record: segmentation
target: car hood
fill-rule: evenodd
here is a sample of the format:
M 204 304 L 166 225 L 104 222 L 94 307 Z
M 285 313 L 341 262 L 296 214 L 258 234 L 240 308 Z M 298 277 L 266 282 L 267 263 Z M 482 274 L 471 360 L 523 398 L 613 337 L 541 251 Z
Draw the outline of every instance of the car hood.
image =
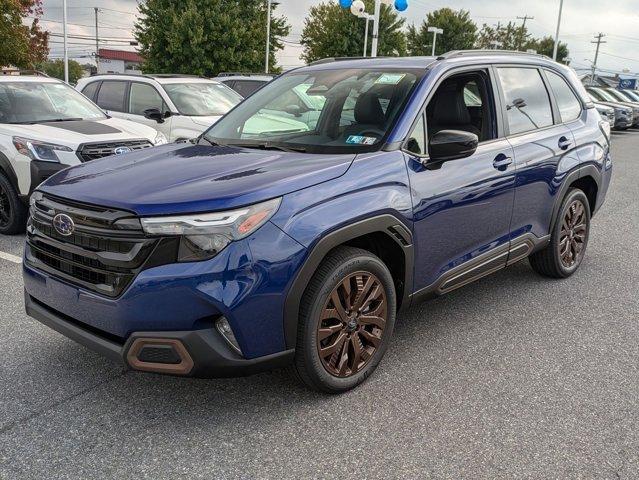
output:
M 122 119 L 109 118 L 102 120 L 91 120 L 71 121 L 31 124 L 0 124 L 0 129 L 6 134 L 59 144 L 75 149 L 81 144 L 93 142 L 104 142 L 135 139 L 147 139 L 153 142 L 157 134 L 153 128 Z
M 81 202 L 127 210 L 142 216 L 192 213 L 230 209 L 273 198 L 339 177 L 347 171 L 356 155 L 326 155 L 260 150 L 236 147 L 183 144 L 171 144 L 124 155 L 97 160 L 61 171 L 40 186 L 39 190 L 61 197 Z

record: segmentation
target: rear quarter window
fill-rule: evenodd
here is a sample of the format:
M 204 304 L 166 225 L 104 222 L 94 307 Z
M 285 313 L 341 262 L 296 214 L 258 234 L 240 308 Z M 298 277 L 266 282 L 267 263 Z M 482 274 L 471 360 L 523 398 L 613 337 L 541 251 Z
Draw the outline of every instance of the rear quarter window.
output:
M 92 82 L 87 85 L 84 88 L 81 93 L 82 93 L 88 98 L 92 100 L 95 100 L 95 96 L 98 86 L 100 82 Z
M 562 122 L 569 122 L 578 118 L 581 113 L 581 103 L 567 83 L 563 78 L 554 72 L 546 71 L 546 74 L 551 88 L 554 94 L 560 114 Z

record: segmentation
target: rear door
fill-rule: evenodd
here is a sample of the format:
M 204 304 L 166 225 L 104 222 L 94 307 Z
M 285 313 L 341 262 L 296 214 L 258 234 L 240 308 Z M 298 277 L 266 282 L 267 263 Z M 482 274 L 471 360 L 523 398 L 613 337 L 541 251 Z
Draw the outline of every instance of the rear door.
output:
M 96 93 L 95 101 L 107 114 L 116 118 L 126 118 L 126 102 L 128 91 L 129 82 L 118 80 L 103 80 L 100 86 Z
M 575 140 L 571 129 L 562 121 L 549 84 L 542 70 L 534 66 L 518 66 L 495 66 L 501 98 L 502 108 L 508 140 L 513 147 L 516 170 L 516 187 L 511 232 L 513 241 L 519 237 L 529 237 L 534 242 L 547 236 L 549 232 L 556 195 L 560 187 L 562 176 L 579 162 L 575 152 Z

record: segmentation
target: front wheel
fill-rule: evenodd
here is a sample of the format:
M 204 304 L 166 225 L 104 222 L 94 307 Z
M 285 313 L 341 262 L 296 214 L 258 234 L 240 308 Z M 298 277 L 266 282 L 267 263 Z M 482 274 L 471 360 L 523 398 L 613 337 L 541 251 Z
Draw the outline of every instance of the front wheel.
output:
M 543 250 L 531 255 L 530 264 L 535 271 L 545 276 L 553 278 L 567 278 L 576 272 L 584 258 L 589 238 L 591 214 L 588 199 L 582 190 L 572 189 L 568 193 L 562 203 L 554 229 L 552 233 L 550 244 Z
M 0 234 L 7 235 L 12 235 L 24 232 L 26 225 L 28 209 L 20 200 L 16 191 L 10 181 L 3 173 L 0 173 Z
M 309 387 L 328 393 L 340 393 L 353 388 L 363 382 L 376 369 L 388 346 L 395 322 L 396 308 L 396 295 L 393 279 L 387 267 L 379 258 L 364 250 L 348 247 L 340 247 L 326 257 L 313 277 L 302 299 L 295 362 L 295 369 L 300 379 Z

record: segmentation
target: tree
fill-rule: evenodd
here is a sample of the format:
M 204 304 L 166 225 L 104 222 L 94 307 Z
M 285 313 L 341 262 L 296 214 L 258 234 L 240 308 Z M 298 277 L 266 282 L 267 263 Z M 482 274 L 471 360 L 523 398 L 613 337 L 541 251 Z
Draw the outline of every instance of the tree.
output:
M 441 54 L 453 50 L 472 49 L 477 39 L 477 25 L 471 20 L 469 12 L 464 10 L 455 11 L 449 8 L 443 8 L 429 13 L 419 28 L 412 25 L 408 27 L 407 36 L 407 47 L 410 55 L 431 55 L 432 51 L 433 34 L 428 32 L 428 27 L 433 26 L 444 30 L 444 34 L 437 37 L 436 54 Z
M 45 60 L 49 52 L 48 43 L 48 33 L 42 31 L 39 24 L 39 19 L 42 15 L 42 0 L 1 0 L 0 5 L 0 66 L 13 66 L 21 68 L 31 68 L 38 62 Z M 23 21 L 29 21 L 29 25 L 24 25 Z
M 362 56 L 363 52 L 365 31 L 365 20 L 355 16 L 347 9 L 343 9 L 333 1 L 327 1 L 310 8 L 309 16 L 305 20 L 304 26 L 300 42 L 304 48 L 302 58 L 307 62 L 329 57 L 339 57 Z M 402 30 L 405 20 L 392 8 L 382 5 L 380 17 L 378 56 L 391 56 L 406 55 L 406 43 L 405 36 Z M 373 12 L 374 0 L 365 0 L 366 12 Z M 372 40 L 372 21 L 369 27 L 368 47 L 370 52 Z
M 546 36 L 540 39 L 533 39 L 526 43 L 524 47 L 527 50 L 534 50 L 538 53 L 552 58 L 554 47 L 554 38 L 550 36 Z M 569 51 L 566 43 L 560 41 L 558 46 L 557 57 L 557 62 L 568 64 Z
M 141 17 L 135 26 L 135 36 L 141 47 L 141 54 L 146 60 L 143 66 L 145 72 L 190 74 L 213 76 L 223 71 L 250 72 L 264 71 L 265 64 L 266 30 L 267 13 L 265 0 L 148 0 L 139 6 Z M 290 26 L 284 17 L 271 16 L 270 60 L 271 70 L 277 72 L 275 53 L 283 48 L 281 38 L 290 32 Z M 277 9 L 274 2 L 272 10 Z
M 64 80 L 64 61 L 59 59 L 58 60 L 45 62 L 36 66 L 37 69 L 42 71 L 48 75 L 59 79 Z M 84 68 L 77 62 L 73 60 L 69 60 L 68 64 L 69 66 L 69 83 L 74 84 L 84 75 Z

